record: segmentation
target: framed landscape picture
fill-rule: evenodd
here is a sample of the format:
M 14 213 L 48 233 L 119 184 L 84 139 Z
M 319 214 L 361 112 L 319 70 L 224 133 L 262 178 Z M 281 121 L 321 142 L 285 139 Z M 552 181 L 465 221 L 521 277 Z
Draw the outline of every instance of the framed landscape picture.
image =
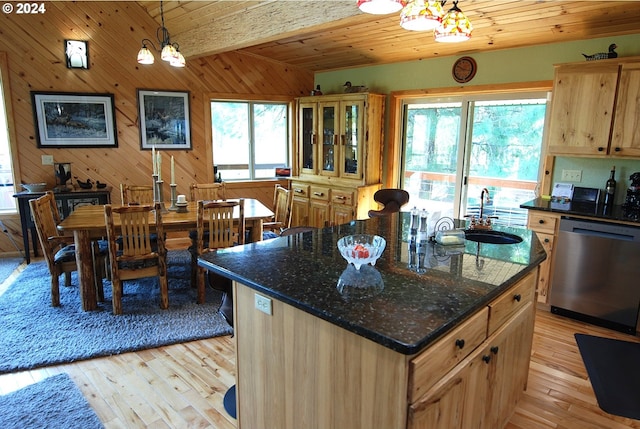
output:
M 191 150 L 189 96 L 189 92 L 154 90 L 138 90 L 138 98 L 140 125 L 141 149 L 172 150 Z
M 117 147 L 117 130 L 115 120 L 114 98 L 113 94 L 45 92 L 31 91 L 31 95 L 36 131 L 37 144 L 39 148 L 70 148 Z

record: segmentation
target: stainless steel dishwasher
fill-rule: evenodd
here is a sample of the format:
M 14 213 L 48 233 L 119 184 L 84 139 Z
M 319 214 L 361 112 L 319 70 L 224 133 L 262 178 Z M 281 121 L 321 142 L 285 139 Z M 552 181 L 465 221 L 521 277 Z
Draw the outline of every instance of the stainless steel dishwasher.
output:
M 640 305 L 640 228 L 631 226 L 563 217 L 560 221 L 550 298 L 551 312 L 624 332 L 634 334 L 640 330 L 638 316 Z

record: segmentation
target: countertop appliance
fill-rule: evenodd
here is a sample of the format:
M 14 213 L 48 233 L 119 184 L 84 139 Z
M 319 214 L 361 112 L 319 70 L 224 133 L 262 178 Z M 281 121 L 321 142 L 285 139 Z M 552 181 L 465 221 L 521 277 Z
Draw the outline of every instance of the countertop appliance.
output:
M 640 277 L 640 228 L 625 225 L 579 219 L 563 216 L 560 222 L 550 300 L 551 312 L 628 333 L 633 334 L 640 330 L 638 315 L 640 307 L 640 285 L 637 281 Z

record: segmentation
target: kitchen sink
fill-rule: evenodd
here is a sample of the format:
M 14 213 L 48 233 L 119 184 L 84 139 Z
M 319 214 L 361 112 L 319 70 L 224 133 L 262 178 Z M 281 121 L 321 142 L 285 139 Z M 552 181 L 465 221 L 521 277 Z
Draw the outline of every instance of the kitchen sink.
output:
M 492 230 L 475 230 L 467 229 L 465 232 L 465 239 L 468 240 L 481 243 L 498 244 L 516 244 L 523 241 L 522 237 L 517 235 L 505 232 Z

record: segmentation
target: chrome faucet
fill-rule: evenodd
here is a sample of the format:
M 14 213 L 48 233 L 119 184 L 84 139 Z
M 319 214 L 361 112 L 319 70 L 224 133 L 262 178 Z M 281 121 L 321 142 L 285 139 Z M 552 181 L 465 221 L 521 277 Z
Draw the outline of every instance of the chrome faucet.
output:
M 479 220 L 482 221 L 483 217 L 484 205 L 486 199 L 486 203 L 490 203 L 490 198 L 489 191 L 487 188 L 483 188 L 481 192 L 480 203 L 480 209 Z
M 485 202 L 490 204 L 490 196 L 488 188 L 483 188 L 481 192 L 480 203 L 480 211 L 479 216 L 476 220 L 475 216 L 464 216 L 467 217 L 471 217 L 469 228 L 472 229 L 492 229 L 492 218 L 496 218 L 496 216 L 484 216 L 484 206 Z

